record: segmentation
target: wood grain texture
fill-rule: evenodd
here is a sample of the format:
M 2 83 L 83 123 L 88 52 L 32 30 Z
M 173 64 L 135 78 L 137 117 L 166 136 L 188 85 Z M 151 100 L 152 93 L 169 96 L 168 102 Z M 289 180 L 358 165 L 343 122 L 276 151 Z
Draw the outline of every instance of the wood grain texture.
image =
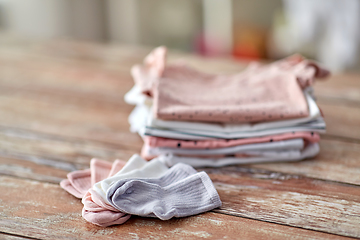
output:
M 314 158 L 296 162 L 263 164 L 257 164 L 249 165 L 249 167 L 259 169 L 265 169 L 277 172 L 296 174 L 315 178 L 354 184 L 360 185 L 360 144 L 358 141 L 352 142 L 335 139 L 322 136 L 320 143 L 320 153 Z
M 31 239 L 36 239 L 34 238 L 30 238 L 21 236 L 15 235 L 5 233 L 1 233 L 0 231 L 0 240 L 21 240 L 28 239 L 26 240 Z
M 69 171 L 77 170 L 83 166 L 88 165 L 91 158 L 98 158 L 111 161 L 117 159 L 128 160 L 134 153 L 140 151 L 133 148 L 130 149 L 121 145 L 81 139 L 39 133 L 31 131 L 0 127 L 0 156 L 16 158 L 18 159 L 31 161 L 42 164 Z
M 7 192 L 6 196 L 1 195 L 2 201 L 0 215 L 0 231 L 4 232 L 20 234 L 24 236 L 45 239 L 93 239 L 97 238 L 106 239 L 169 239 L 173 238 L 182 239 L 236 239 L 240 237 L 244 239 L 333 239 L 345 239 L 344 237 L 274 224 L 215 213 L 208 213 L 186 218 L 163 221 L 157 219 L 133 217 L 123 225 L 105 228 L 95 226 L 82 219 L 80 214 L 82 206 L 81 202 L 64 191 L 57 185 L 0 176 L 0 192 Z
M 328 103 L 319 99 L 319 106 L 324 113 L 327 126 L 327 135 L 337 136 L 342 137 L 355 139 L 360 140 L 360 107 L 356 106 L 340 105 Z
M 55 166 L 48 166 L 52 164 L 45 162 L 36 163 L 24 160 L 20 160 L 12 158 L 8 158 L 0 157 L 0 175 L 14 176 L 19 178 L 35 180 L 50 183 L 54 183 L 58 184 L 62 179 L 65 179 L 68 172 L 54 167 Z
M 336 74 L 329 78 L 327 81 L 319 82 L 315 85 L 315 92 L 319 99 L 335 104 L 339 104 L 350 105 L 359 107 L 360 99 L 360 78 L 358 74 L 350 73 L 344 73 L 340 74 Z
M 3 126 L 25 129 L 62 136 L 68 136 L 81 139 L 86 139 L 106 142 L 123 146 L 139 146 L 139 137 L 135 134 L 128 132 L 129 126 L 127 122 L 127 117 L 131 109 L 125 111 L 104 105 L 94 105 L 88 104 L 84 105 L 76 104 L 68 104 L 65 102 L 59 102 L 55 103 L 41 98 L 41 95 L 37 100 L 22 96 L 11 96 L 13 97 L 0 96 L 0 110 L 3 114 L 0 115 L 0 121 Z M 10 106 L 17 106 L 16 108 L 8 107 Z
M 213 181 L 223 203 L 221 209 L 215 211 L 223 213 L 282 224 L 354 237 L 360 237 L 360 228 L 357 227 L 360 221 L 360 187 L 352 185 L 303 177 L 297 175 L 283 174 L 276 172 L 237 167 L 228 167 L 217 169 L 205 169 Z

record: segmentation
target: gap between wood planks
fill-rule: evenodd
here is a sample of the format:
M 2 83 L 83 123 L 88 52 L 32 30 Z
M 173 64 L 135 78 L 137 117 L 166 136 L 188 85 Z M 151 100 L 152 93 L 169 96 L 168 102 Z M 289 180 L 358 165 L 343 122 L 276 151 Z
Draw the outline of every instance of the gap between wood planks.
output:
M 2 232 L 0 230 L 0 239 L 15 240 L 26 239 L 41 240 L 40 238 L 35 238 L 27 236 L 25 236 L 17 234 Z

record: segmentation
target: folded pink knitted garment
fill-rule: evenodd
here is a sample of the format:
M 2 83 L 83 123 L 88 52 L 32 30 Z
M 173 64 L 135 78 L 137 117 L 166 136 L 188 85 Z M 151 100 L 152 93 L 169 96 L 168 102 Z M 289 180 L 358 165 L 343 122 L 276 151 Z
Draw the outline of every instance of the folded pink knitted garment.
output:
M 244 72 L 231 75 L 217 75 L 203 73 L 184 65 L 165 65 L 166 48 L 158 47 L 145 58 L 143 65 L 137 65 L 132 68 L 132 74 L 136 83 L 144 93 L 154 98 L 154 113 L 157 118 L 168 120 L 199 121 L 212 122 L 231 122 L 235 123 L 252 122 L 261 122 L 304 117 L 309 115 L 308 108 L 302 89 L 312 84 L 315 78 L 323 78 L 329 75 L 329 71 L 297 55 L 268 65 L 251 64 Z
M 180 148 L 193 149 L 209 149 L 230 147 L 235 146 L 247 144 L 260 143 L 287 140 L 292 139 L 301 138 L 312 143 L 319 142 L 321 136 L 317 133 L 311 132 L 293 132 L 289 133 L 250 138 L 236 139 L 224 140 L 226 139 L 202 140 L 196 140 L 198 141 L 190 140 L 181 140 L 165 138 L 149 136 L 144 137 L 145 144 L 153 148 L 158 147 Z

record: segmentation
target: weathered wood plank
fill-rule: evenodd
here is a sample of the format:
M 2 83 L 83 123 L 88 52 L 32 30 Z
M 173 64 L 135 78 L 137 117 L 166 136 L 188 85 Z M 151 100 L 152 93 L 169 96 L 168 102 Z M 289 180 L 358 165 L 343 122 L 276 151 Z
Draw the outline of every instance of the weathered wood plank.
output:
M 32 130 L 45 133 L 56 134 L 60 136 L 68 136 L 80 139 L 85 139 L 101 141 L 127 146 L 136 146 L 139 142 L 139 137 L 135 134 L 129 132 L 129 125 L 126 121 L 131 108 L 127 110 L 121 109 L 116 109 L 112 106 L 91 104 L 86 105 L 76 104 L 69 104 L 60 101 L 56 103 L 46 98 L 41 100 L 41 95 L 36 100 L 21 96 L 6 97 L 8 96 L 0 96 L 0 121 L 3 126 Z
M 39 87 L 50 88 L 66 89 L 70 91 L 75 90 L 82 92 L 90 91 L 104 93 L 114 94 L 118 91 L 123 91 L 124 83 L 133 84 L 133 81 L 130 75 L 130 66 L 125 69 L 108 69 L 100 64 L 95 64 L 89 65 L 82 62 L 76 62 L 76 65 L 72 62 L 65 62 L 57 60 L 53 60 L 49 61 L 49 59 L 40 60 L 20 59 L 9 59 L 8 57 L 0 56 L 0 82 L 1 82 L 10 86 L 26 86 L 30 87 L 34 85 Z
M 55 135 L 43 134 L 35 132 L 16 129 L 6 128 L 0 127 L 0 156 L 14 158 L 31 161 L 39 164 L 51 166 L 69 171 L 75 170 L 84 165 L 88 166 L 91 158 L 98 158 L 111 161 L 118 159 L 127 160 L 135 153 L 140 151 L 141 141 L 139 138 L 139 149 L 133 148 L 130 149 L 122 145 L 85 140 L 75 138 L 63 137 Z
M 343 73 L 341 74 L 336 74 L 330 78 L 326 81 L 321 82 L 317 82 L 314 87 L 316 96 L 323 101 L 331 102 L 335 104 L 350 105 L 360 107 L 360 77 L 358 74 L 350 73 Z
M 360 143 L 354 142 L 346 142 L 339 140 L 329 138 L 324 135 L 320 142 L 320 154 L 313 159 L 310 159 L 298 162 L 294 162 L 248 165 L 252 168 L 266 169 L 272 171 L 286 173 L 297 174 L 310 177 L 354 184 L 360 185 Z
M 1 194 L 0 215 L 0 231 L 30 237 L 52 239 L 91 239 L 95 238 L 108 239 L 175 239 L 198 239 L 202 238 L 219 239 L 238 239 L 239 237 L 247 239 L 344 239 L 344 237 L 318 232 L 248 219 L 214 213 L 206 213 L 191 217 L 166 221 L 147 218 L 133 217 L 124 225 L 105 228 L 98 227 L 87 222 L 81 218 L 82 203 L 64 191 L 57 185 L 0 176 L 0 193 L 7 193 Z
M 39 164 L 25 160 L 21 160 L 12 158 L 8 158 L 0 157 L 0 175 L 14 176 L 19 178 L 35 180 L 50 183 L 54 183 L 58 184 L 61 180 L 65 179 L 68 172 L 64 170 L 54 167 L 56 166 L 51 166 L 43 164 Z M 89 166 L 83 166 L 79 169 L 89 168 Z
M 325 121 L 327 125 L 327 130 L 326 135 L 336 136 L 355 139 L 360 140 L 360 106 L 352 106 L 332 104 L 319 99 L 319 105 L 325 116 Z
M 223 213 L 293 226 L 353 237 L 360 237 L 360 230 L 359 226 L 360 218 L 360 187 L 353 185 L 308 178 L 296 175 L 286 174 L 257 169 L 236 167 L 226 167 L 228 168 L 210 169 L 212 168 L 205 169 L 213 181 L 223 202 L 221 209 L 215 211 Z
M 0 240 L 18 240 L 29 239 L 33 239 L 35 238 L 30 238 L 22 236 L 15 235 L 3 233 L 0 233 Z

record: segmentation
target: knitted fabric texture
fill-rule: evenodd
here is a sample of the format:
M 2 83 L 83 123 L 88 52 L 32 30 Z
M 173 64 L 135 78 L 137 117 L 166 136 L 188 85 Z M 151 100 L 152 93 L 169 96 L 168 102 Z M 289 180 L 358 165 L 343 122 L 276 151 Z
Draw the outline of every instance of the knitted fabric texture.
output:
M 114 207 L 123 212 L 136 215 L 148 217 L 157 217 L 163 220 L 169 219 L 173 217 L 184 217 L 200 213 L 221 206 L 221 202 L 216 190 L 206 172 L 197 173 L 194 169 L 187 165 L 179 163 L 167 171 L 165 175 L 157 179 L 151 179 L 121 180 L 113 184 L 107 193 L 107 199 Z

